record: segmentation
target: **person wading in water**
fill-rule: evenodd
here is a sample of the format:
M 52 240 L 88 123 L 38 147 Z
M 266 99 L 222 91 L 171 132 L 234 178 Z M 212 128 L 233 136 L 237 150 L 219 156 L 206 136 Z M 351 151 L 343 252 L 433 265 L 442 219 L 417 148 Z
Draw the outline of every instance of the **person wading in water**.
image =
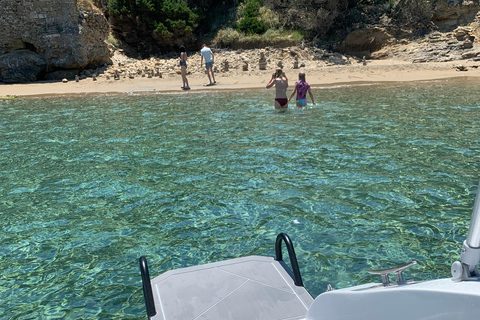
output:
M 278 67 L 272 75 L 272 77 L 268 83 L 267 82 L 266 88 L 270 88 L 275 86 L 276 92 L 275 98 L 274 107 L 280 111 L 286 111 L 288 107 L 288 100 L 287 96 L 286 91 L 288 87 L 288 80 L 284 72 Z

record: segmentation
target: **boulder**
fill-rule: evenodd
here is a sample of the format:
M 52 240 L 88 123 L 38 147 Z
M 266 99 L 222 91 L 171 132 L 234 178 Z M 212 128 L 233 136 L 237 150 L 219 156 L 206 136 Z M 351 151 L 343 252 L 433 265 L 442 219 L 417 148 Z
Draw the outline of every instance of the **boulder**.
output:
M 469 52 L 465 52 L 461 54 L 461 58 L 464 59 L 469 59 L 477 57 L 479 54 L 479 52 L 477 51 L 467 51 Z
M 19 50 L 0 55 L 0 81 L 7 83 L 17 83 L 32 82 L 37 80 L 42 77 L 46 70 L 47 65 L 45 59 L 38 54 L 28 50 Z
M 346 38 L 341 45 L 337 49 L 348 54 L 360 56 L 370 56 L 371 53 L 379 50 L 385 46 L 394 42 L 395 38 L 391 35 L 383 28 L 371 28 L 356 30 L 348 34 Z
M 467 40 L 463 42 L 462 47 L 464 49 L 469 49 L 473 47 L 473 42 L 471 40 Z
M 18 50 L 28 50 L 41 58 L 46 66 L 42 66 L 49 79 L 54 78 L 61 80 L 64 76 L 61 71 L 66 69 L 69 79 L 73 73 L 73 69 L 83 69 L 89 67 L 98 67 L 105 64 L 111 63 L 110 52 L 106 41 L 109 34 L 109 24 L 103 13 L 89 1 L 65 0 L 29 1 L 28 5 L 21 1 L 13 0 L 2 0 L 3 9 L 0 21 L 0 55 L 16 52 Z M 27 78 L 21 81 L 36 81 L 40 72 Z M 12 62 L 10 57 L 10 67 L 22 66 L 24 62 Z M 10 74 L 21 74 L 23 70 L 9 70 Z M 33 68 L 39 66 L 34 64 Z

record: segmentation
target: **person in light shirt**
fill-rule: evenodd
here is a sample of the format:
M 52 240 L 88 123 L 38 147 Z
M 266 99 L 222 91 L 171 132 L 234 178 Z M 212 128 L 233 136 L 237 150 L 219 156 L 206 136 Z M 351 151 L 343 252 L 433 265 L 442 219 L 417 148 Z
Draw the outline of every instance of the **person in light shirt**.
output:
M 203 67 L 203 60 L 205 59 L 206 74 L 207 74 L 210 83 L 205 86 L 211 86 L 216 84 L 215 78 L 213 70 L 214 59 L 214 55 L 210 48 L 205 45 L 207 44 L 203 44 L 203 48 L 201 50 L 201 67 Z

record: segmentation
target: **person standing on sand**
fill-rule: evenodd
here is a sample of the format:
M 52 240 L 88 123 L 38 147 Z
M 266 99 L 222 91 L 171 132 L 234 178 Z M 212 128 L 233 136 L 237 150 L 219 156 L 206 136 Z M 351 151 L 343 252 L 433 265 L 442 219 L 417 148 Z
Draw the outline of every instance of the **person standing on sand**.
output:
M 190 89 L 186 75 L 187 62 L 186 64 L 187 58 L 186 48 L 183 46 L 181 46 L 180 49 L 180 55 L 179 59 L 180 61 L 181 73 L 182 77 L 183 85 L 181 88 L 184 90 L 190 90 Z
M 307 104 L 306 95 L 308 91 L 308 93 L 314 105 L 316 104 L 314 100 L 313 95 L 311 91 L 309 83 L 305 81 L 305 73 L 299 73 L 299 81 L 295 83 L 295 87 L 294 90 L 288 100 L 289 102 L 296 92 L 297 93 L 296 100 L 296 106 L 300 108 L 306 106 Z
M 207 86 L 211 86 L 216 84 L 216 83 L 213 70 L 214 56 L 214 55 L 210 48 L 205 45 L 207 44 L 203 44 L 203 48 L 201 50 L 201 67 L 203 67 L 203 60 L 205 57 L 205 61 L 206 73 L 209 79 L 209 84 L 205 85 Z M 213 83 L 212 81 L 213 78 Z
M 288 99 L 286 93 L 288 86 L 288 80 L 284 72 L 278 67 L 272 75 L 272 77 L 265 87 L 268 89 L 275 85 L 276 92 L 275 99 L 275 103 L 274 105 L 275 109 L 279 109 L 281 111 L 286 111 L 288 107 Z

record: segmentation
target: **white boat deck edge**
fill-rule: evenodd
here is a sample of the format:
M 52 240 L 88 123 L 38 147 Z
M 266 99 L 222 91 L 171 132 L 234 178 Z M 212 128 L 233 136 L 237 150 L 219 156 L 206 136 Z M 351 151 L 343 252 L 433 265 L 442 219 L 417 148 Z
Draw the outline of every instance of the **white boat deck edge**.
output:
M 157 320 L 228 320 L 253 320 L 257 319 L 268 320 L 299 320 L 304 319 L 313 299 L 305 288 L 296 286 L 292 278 L 279 261 L 270 257 L 256 256 L 250 256 L 235 259 L 169 271 L 151 280 L 155 306 L 157 314 L 150 319 Z

